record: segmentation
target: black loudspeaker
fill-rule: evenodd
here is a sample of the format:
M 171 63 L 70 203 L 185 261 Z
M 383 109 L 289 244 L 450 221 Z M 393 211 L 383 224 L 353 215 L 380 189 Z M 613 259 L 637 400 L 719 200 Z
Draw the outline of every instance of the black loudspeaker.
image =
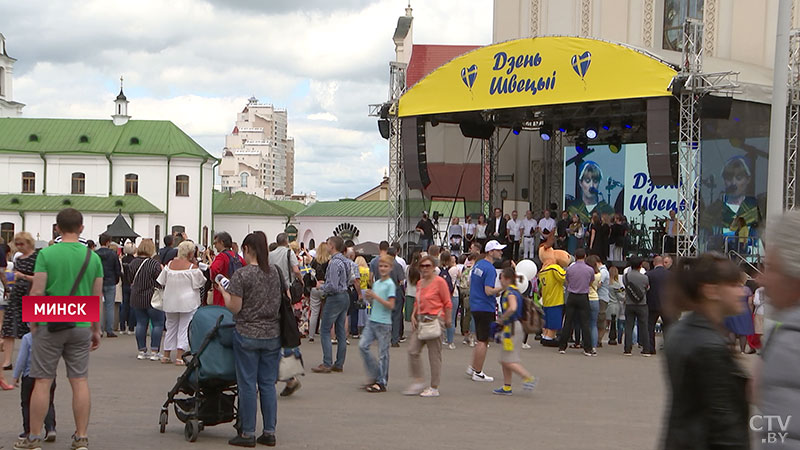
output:
M 464 137 L 480 139 L 490 139 L 495 130 L 495 126 L 493 124 L 485 122 L 462 122 L 458 124 Z
M 733 99 L 732 97 L 722 97 L 710 95 L 704 95 L 700 101 L 700 117 L 703 119 L 719 119 L 728 120 L 730 117 Z
M 390 121 L 387 119 L 378 119 L 377 124 L 378 122 L 378 128 L 380 133 L 383 138 L 388 140 L 390 136 Z
M 672 170 L 677 161 L 671 157 L 669 124 L 670 116 L 670 97 L 647 98 L 647 149 L 648 171 L 653 184 L 658 186 L 677 185 L 676 171 Z
M 422 189 L 428 186 L 431 182 L 428 172 L 427 165 L 427 159 L 425 137 L 425 120 L 414 117 L 401 119 L 401 131 L 404 173 L 409 189 Z

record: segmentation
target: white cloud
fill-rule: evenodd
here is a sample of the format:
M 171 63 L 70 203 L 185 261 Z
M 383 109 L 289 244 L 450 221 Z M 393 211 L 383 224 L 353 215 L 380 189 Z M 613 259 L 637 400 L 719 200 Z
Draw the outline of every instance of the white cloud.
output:
M 321 198 L 352 197 L 378 184 L 388 163 L 387 142 L 379 137 L 374 118 L 367 117 L 367 104 L 385 101 L 388 89 L 388 62 L 393 56 L 392 37 L 398 16 L 404 13 L 407 0 L 279 0 L 271 1 L 249 0 L 141 0 L 132 3 L 121 0 L 0 0 L 0 31 L 6 36 L 9 53 L 18 60 L 15 70 L 15 99 L 27 104 L 23 113 L 28 117 L 108 118 L 112 111 L 119 75 L 125 75 L 125 90 L 134 119 L 170 119 L 213 154 L 218 154 L 236 116 L 251 95 L 289 110 L 289 132 L 296 140 L 296 190 L 318 192 Z M 414 3 L 416 43 L 449 43 L 482 44 L 491 41 L 491 0 L 440 0 Z

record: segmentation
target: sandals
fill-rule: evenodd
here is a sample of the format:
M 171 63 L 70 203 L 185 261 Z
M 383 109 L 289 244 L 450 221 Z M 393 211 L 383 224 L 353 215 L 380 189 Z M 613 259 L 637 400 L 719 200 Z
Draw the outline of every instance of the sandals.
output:
M 386 387 L 378 383 L 374 383 L 365 387 L 365 390 L 370 393 L 375 393 L 386 392 Z
M 178 366 L 184 366 L 186 365 L 184 361 L 182 359 L 178 359 L 175 361 L 175 365 Z
M 163 357 L 160 359 L 160 363 L 163 364 L 171 364 L 172 362 L 171 358 Z

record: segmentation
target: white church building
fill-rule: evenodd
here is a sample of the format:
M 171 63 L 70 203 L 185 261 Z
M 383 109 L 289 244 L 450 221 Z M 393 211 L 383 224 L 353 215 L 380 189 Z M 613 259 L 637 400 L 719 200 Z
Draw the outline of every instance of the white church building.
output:
M 46 242 L 55 237 L 55 216 L 62 208 L 73 207 L 84 213 L 85 230 L 82 236 L 95 240 L 120 212 L 136 232 L 143 238 L 153 238 L 158 244 L 167 233 L 182 231 L 205 244 L 209 242 L 212 224 L 212 201 L 213 167 L 219 161 L 170 121 L 132 120 L 128 113 L 128 101 L 121 89 L 114 103 L 114 113 L 110 120 L 68 119 L 0 118 L 0 234 L 7 242 L 15 232 L 26 230 L 38 240 Z
M 0 117 L 16 117 L 22 115 L 22 110 L 25 105 L 13 100 L 13 86 L 12 81 L 13 67 L 16 60 L 8 55 L 5 38 L 0 32 Z

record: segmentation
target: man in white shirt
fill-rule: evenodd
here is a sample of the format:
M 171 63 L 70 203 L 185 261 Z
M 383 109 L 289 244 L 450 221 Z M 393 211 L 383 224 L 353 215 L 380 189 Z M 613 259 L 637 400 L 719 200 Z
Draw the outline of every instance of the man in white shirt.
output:
M 555 219 L 551 218 L 549 209 L 544 211 L 544 216 L 538 223 L 538 227 L 544 241 L 551 233 L 555 233 L 556 229 L 556 223 Z
M 529 209 L 526 213 L 526 217 L 520 222 L 520 229 L 522 233 L 523 257 L 525 259 L 532 259 L 536 254 L 535 235 L 538 225 L 537 220 L 533 218 L 532 213 Z
M 676 210 L 673 209 L 669 211 L 670 218 L 666 222 L 665 227 L 665 231 L 666 235 L 665 238 L 664 247 L 665 253 L 676 253 L 676 239 L 678 228 L 678 221 L 676 217 Z
M 518 213 L 515 209 L 511 214 L 511 219 L 507 223 L 507 229 L 509 246 L 510 248 L 509 253 L 512 259 L 516 262 L 519 258 L 520 236 L 521 221 L 518 221 Z

